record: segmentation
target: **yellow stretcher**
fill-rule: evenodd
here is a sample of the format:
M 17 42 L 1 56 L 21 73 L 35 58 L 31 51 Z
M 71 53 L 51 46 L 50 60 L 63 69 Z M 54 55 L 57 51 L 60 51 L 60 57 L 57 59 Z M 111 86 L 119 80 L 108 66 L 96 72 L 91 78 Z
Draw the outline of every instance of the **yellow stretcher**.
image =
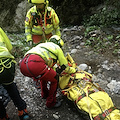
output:
M 92 81 L 92 76 L 90 73 L 83 71 L 78 68 L 78 71 L 74 74 L 71 75 L 67 74 L 60 77 L 59 85 L 62 91 L 62 92 L 69 100 L 74 102 L 77 107 L 80 111 L 85 111 L 83 112 L 88 113 L 89 117 L 90 120 L 120 120 L 120 110 L 115 107 L 111 99 L 107 93 L 102 89 L 101 90 L 100 86 Z M 66 57 L 66 58 L 71 66 L 77 68 L 77 66 L 72 58 L 68 53 Z

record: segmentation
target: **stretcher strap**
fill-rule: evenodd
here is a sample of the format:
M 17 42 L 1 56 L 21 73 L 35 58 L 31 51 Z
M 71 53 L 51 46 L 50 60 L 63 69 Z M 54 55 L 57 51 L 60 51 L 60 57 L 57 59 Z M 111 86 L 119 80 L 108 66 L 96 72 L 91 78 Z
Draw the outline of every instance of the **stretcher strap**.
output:
M 75 100 L 76 105 L 83 97 L 86 97 L 86 93 L 84 92 L 83 94 L 79 96 L 77 100 Z M 89 95 L 95 92 L 96 91 L 88 91 L 88 95 Z
M 71 84 L 72 86 L 75 80 L 71 78 L 70 77 L 67 87 L 68 85 L 70 88 Z
M 98 115 L 99 116 L 94 117 L 94 120 L 104 120 L 106 117 L 107 116 L 114 110 L 117 108 L 115 107 L 113 107 L 109 109 L 104 111 L 103 113 Z
M 90 108 L 89 99 L 88 100 L 89 94 L 87 89 L 86 93 L 87 99 L 87 104 L 89 112 L 90 119 L 93 120 Z

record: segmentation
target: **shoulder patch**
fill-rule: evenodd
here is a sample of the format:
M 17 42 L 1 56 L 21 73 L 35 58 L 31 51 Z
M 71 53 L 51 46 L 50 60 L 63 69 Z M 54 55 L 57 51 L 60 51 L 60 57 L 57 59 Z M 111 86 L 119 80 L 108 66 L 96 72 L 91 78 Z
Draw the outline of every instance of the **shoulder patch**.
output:
M 27 16 L 25 21 L 28 22 L 29 20 L 29 18 Z
M 37 14 L 34 12 L 32 12 L 31 15 L 33 15 L 33 16 Z

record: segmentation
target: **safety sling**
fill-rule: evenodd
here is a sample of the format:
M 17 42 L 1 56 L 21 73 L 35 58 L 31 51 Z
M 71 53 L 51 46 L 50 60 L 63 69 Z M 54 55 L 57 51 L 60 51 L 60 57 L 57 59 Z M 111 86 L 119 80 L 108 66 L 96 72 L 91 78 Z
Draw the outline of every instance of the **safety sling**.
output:
M 10 58 L 3 58 L 1 59 L 0 60 L 0 73 L 2 73 L 5 67 L 6 68 L 8 69 L 11 68 L 11 64 L 12 62 L 16 63 L 15 60 L 14 60 Z
M 21 65 L 21 64 L 24 59 L 25 58 L 26 58 L 24 62 L 25 62 L 27 68 L 30 74 L 33 75 L 36 80 L 40 79 L 43 75 L 44 71 L 46 71 L 47 68 L 48 70 L 48 66 L 46 66 L 46 68 L 37 76 L 34 75 L 30 70 L 28 66 L 28 61 L 31 54 L 29 54 L 25 56 L 20 63 L 20 67 Z M 31 62 L 32 62 L 32 61 L 31 60 Z

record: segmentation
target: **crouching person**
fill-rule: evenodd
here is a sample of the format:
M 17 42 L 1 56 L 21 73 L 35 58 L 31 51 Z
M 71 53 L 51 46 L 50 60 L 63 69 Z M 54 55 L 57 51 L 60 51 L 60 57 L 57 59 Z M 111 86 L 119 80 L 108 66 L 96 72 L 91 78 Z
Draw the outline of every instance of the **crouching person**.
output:
M 29 116 L 27 112 L 26 106 L 26 102 L 22 99 L 17 88 L 16 84 L 13 82 L 15 73 L 15 63 L 14 56 L 9 52 L 12 50 L 12 46 L 9 39 L 3 30 L 0 27 L 0 84 L 2 84 L 5 89 L 6 89 L 14 104 L 18 109 L 18 113 L 20 120 L 29 120 Z M 3 104 L 2 100 L 0 100 L 0 120 L 10 120 L 10 119 L 7 114 L 6 111 L 5 106 Z
M 38 44 L 36 47 L 34 47 L 25 54 L 23 59 L 20 62 L 20 69 L 22 74 L 29 77 L 33 78 L 33 80 L 38 81 L 40 81 L 41 93 L 42 98 L 46 98 L 46 104 L 47 108 L 56 108 L 60 106 L 61 104 L 61 102 L 56 100 L 56 94 L 58 86 L 59 76 L 62 71 L 66 72 L 67 73 L 74 73 L 77 71 L 73 68 L 68 66 L 68 63 L 65 57 L 61 48 L 59 47 L 62 47 L 64 43 L 62 39 L 59 36 L 55 35 L 49 39 L 49 42 L 43 43 Z M 61 67 L 58 75 L 57 73 L 53 68 L 53 66 L 58 60 Z M 47 83 L 49 82 L 51 83 L 49 89 L 47 87 Z

